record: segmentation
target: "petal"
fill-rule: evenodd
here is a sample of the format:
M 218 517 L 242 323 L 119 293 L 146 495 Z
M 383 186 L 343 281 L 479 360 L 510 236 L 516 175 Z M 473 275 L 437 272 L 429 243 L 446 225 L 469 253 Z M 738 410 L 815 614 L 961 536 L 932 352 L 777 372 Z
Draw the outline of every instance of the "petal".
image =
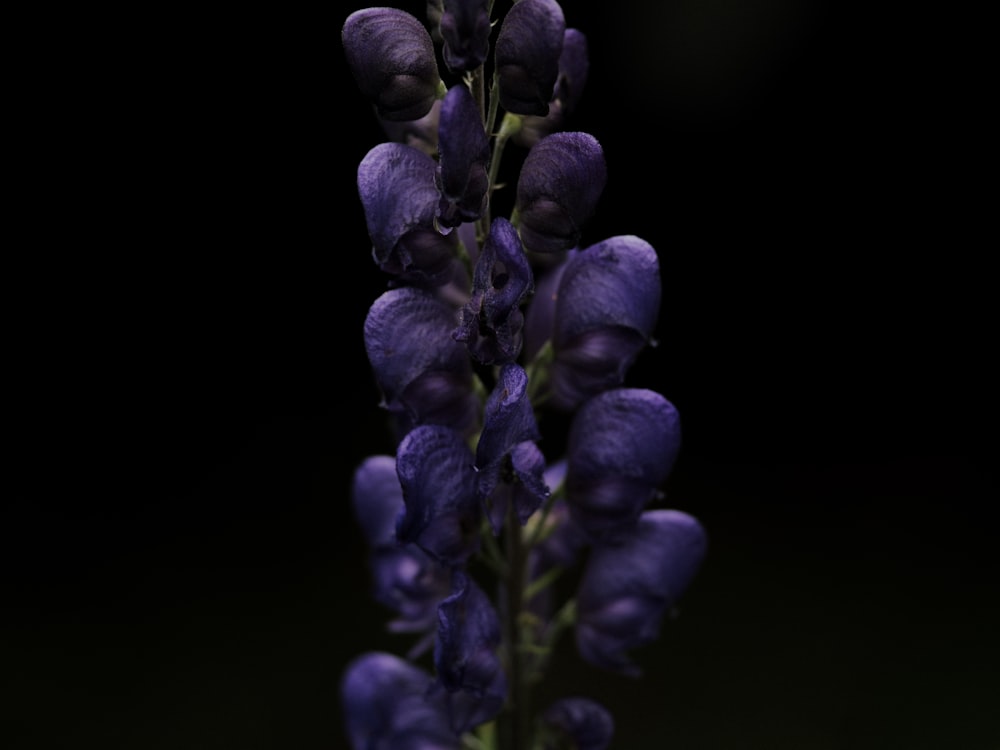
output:
M 544 712 L 542 718 L 545 723 L 557 729 L 571 740 L 574 750 L 605 750 L 610 744 L 614 731 L 614 723 L 612 715 L 605 707 L 593 700 L 582 697 L 568 697 L 556 700 Z
M 579 242 L 583 226 L 594 212 L 607 180 L 606 165 L 602 147 L 592 135 L 580 132 L 559 132 L 543 138 L 527 153 L 518 178 L 516 208 L 520 218 L 519 232 L 525 248 L 531 252 L 552 253 L 570 249 Z
M 402 491 L 396 471 L 395 457 L 390 455 L 373 455 L 364 459 L 354 472 L 351 491 L 353 509 L 369 545 L 374 546 L 395 544 L 395 522 L 398 515 L 403 509 Z
M 593 664 L 636 676 L 640 671 L 629 659 L 627 652 L 652 642 L 658 637 L 664 614 L 674 607 L 693 579 L 705 556 L 708 539 L 703 527 L 694 517 L 681 511 L 660 509 L 644 512 L 630 535 L 620 545 L 595 545 L 588 557 L 578 590 L 577 644 L 584 659 Z
M 564 34 L 563 48 L 559 63 L 559 72 L 548 114 L 544 116 L 532 115 L 525 116 L 521 126 L 511 139 L 516 143 L 528 149 L 544 136 L 563 129 L 566 122 L 577 106 L 589 73 L 589 56 L 587 40 L 584 34 L 576 29 L 567 29 Z
M 520 0 L 511 7 L 502 21 L 495 48 L 494 57 L 501 106 L 509 112 L 522 115 L 546 115 L 558 76 L 565 29 L 565 18 L 561 7 L 556 0 Z
M 652 390 L 635 388 L 618 388 L 601 393 L 584 402 L 573 417 L 567 439 L 567 499 L 574 519 L 595 540 L 606 540 L 632 528 L 639 515 L 669 474 L 680 448 L 680 420 L 676 408 L 660 394 Z
M 416 544 L 433 558 L 447 565 L 463 565 L 479 547 L 478 533 L 481 510 L 475 491 L 474 457 L 468 445 L 456 431 L 437 425 L 423 425 L 415 428 L 404 437 L 397 448 L 397 470 L 403 490 L 405 511 L 398 519 L 396 532 L 398 540 Z
M 489 14 L 490 0 L 443 0 L 440 21 L 439 32 L 443 42 L 442 54 L 447 67 L 454 73 L 461 73 L 471 71 L 482 65 L 488 56 L 491 25 Z
M 432 39 L 428 31 L 416 17 L 400 9 L 384 7 L 371 7 L 358 10 L 350 14 L 345 21 L 341 35 L 348 64 L 362 94 L 374 104 L 379 117 L 394 121 L 409 121 L 421 118 L 429 112 L 436 98 L 441 83 Z
M 341 678 L 340 695 L 343 715 L 352 750 L 460 750 L 460 737 L 449 727 L 445 703 L 427 695 L 433 677 L 416 666 L 390 653 L 368 652 L 349 661 Z
M 464 84 L 457 84 L 448 91 L 443 103 L 440 116 L 438 183 L 441 193 L 437 219 L 442 226 L 453 227 L 478 219 L 484 212 L 489 184 L 488 171 L 491 154 L 489 141 L 482 123 L 478 107 L 469 90 Z

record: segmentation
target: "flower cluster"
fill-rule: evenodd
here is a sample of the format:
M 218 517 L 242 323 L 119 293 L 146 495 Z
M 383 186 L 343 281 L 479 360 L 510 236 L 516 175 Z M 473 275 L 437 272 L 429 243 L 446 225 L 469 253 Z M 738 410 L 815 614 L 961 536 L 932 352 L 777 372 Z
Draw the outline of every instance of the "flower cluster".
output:
M 571 632 L 580 658 L 597 669 L 635 677 L 642 673 L 629 652 L 653 642 L 702 562 L 707 540 L 700 522 L 683 511 L 657 506 L 678 453 L 681 426 L 675 406 L 655 390 L 626 386 L 627 373 L 643 349 L 653 346 L 661 293 L 658 256 L 651 244 L 634 235 L 613 236 L 587 246 L 582 240 L 608 178 L 602 145 L 590 134 L 569 129 L 588 74 L 587 36 L 569 26 L 557 0 L 516 0 L 497 22 L 491 0 L 428 0 L 424 20 L 394 7 L 368 7 L 349 14 L 342 27 L 342 43 L 349 69 L 386 135 L 358 164 L 357 185 L 376 265 L 387 277 L 386 290 L 371 305 L 363 327 L 365 350 L 389 420 L 395 455 L 371 455 L 356 468 L 352 486 L 353 510 L 367 540 L 373 597 L 392 614 L 388 628 L 414 638 L 405 655 L 369 651 L 347 665 L 341 684 L 346 731 L 354 750 L 433 750 L 487 748 L 603 750 L 611 743 L 615 723 L 608 709 L 580 692 L 536 708 L 531 689 L 544 677 L 556 639 Z M 523 151 L 511 196 L 499 179 L 501 159 L 508 144 Z M 565 420 L 563 444 L 542 440 L 546 416 Z M 579 580 L 562 602 L 556 583 L 569 570 Z M 503 196 L 509 196 L 509 216 L 492 215 Z

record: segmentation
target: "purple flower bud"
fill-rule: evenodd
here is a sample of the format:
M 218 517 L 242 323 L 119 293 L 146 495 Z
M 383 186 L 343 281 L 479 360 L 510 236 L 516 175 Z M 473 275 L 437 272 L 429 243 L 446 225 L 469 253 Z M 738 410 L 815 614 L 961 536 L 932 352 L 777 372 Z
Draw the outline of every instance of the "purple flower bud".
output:
M 346 667 L 340 683 L 340 697 L 346 729 L 352 750 L 460 750 L 462 744 L 459 736 L 449 725 L 446 706 L 441 698 L 427 695 L 434 679 L 417 666 L 390 653 L 368 652 L 352 659 Z
M 435 229 L 435 219 L 440 199 L 436 181 L 437 162 L 427 153 L 401 143 L 387 142 L 374 146 L 358 165 L 357 184 L 365 215 L 368 232 L 373 244 L 373 258 L 383 271 L 401 277 L 404 281 L 427 286 L 440 286 L 454 278 L 454 266 L 457 262 L 457 238 L 451 235 L 443 235 Z
M 388 7 L 370 7 L 355 11 L 346 18 L 341 34 L 348 64 L 362 94 L 373 103 L 380 118 L 395 121 L 416 120 L 426 115 L 437 97 L 441 83 L 433 42 L 428 31 L 418 19 L 405 11 Z
M 439 685 L 446 691 L 453 729 L 457 732 L 466 731 L 495 717 L 503 707 L 507 691 L 506 677 L 497 652 L 501 639 L 499 618 L 490 600 L 474 581 L 463 572 L 455 571 L 455 592 L 440 604 L 439 611 L 439 626 L 434 651 L 434 662 Z
M 452 73 L 462 73 L 472 71 L 482 65 L 488 56 L 491 25 L 489 14 L 490 0 L 443 0 L 440 21 L 439 32 L 443 42 L 442 54 L 446 65 Z
M 542 716 L 543 722 L 559 732 L 561 739 L 568 739 L 575 750 L 605 750 L 610 744 L 614 730 L 613 717 L 605 707 L 593 700 L 582 697 L 568 697 L 557 700 L 548 707 Z M 553 750 L 567 746 L 557 740 L 555 744 L 544 745 L 545 750 Z
M 465 440 L 455 431 L 439 425 L 422 425 L 411 430 L 400 443 L 397 450 L 397 471 L 403 491 L 405 511 L 397 520 L 396 535 L 401 542 L 416 544 L 435 560 L 454 567 L 462 565 L 477 551 L 479 544 L 479 525 L 482 517 L 481 506 L 476 495 L 474 457 Z
M 399 616 L 387 625 L 391 632 L 427 632 L 436 621 L 437 605 L 451 592 L 451 570 L 430 558 L 416 545 L 398 543 L 395 533 L 396 520 L 405 509 L 402 490 L 396 470 L 396 460 L 392 455 L 374 455 L 365 459 L 355 470 L 352 486 L 352 502 L 356 516 L 369 544 L 374 599 Z
M 494 55 L 501 107 L 514 114 L 543 116 L 547 114 L 558 75 L 565 28 L 565 18 L 561 7 L 556 0 L 521 0 L 513 5 L 503 19 L 496 43 Z
M 602 148 L 594 136 L 581 132 L 559 132 L 541 139 L 528 153 L 522 165 L 517 184 L 516 209 L 520 217 L 519 231 L 524 247 L 530 252 L 555 253 L 572 248 L 579 242 L 583 226 L 592 215 L 605 186 L 607 177 L 606 166 Z M 522 4 L 531 0 L 520 0 Z
M 364 324 L 364 343 L 374 376 L 382 394 L 382 405 L 394 415 L 400 435 L 419 424 L 438 424 L 448 426 L 465 435 L 470 435 L 478 425 L 479 403 L 473 388 L 473 372 L 466 348 L 451 338 L 457 316 L 454 309 L 427 291 L 412 287 L 402 287 L 387 291 L 378 297 L 370 308 Z
M 580 581 L 577 599 L 576 643 L 581 657 L 591 665 L 636 678 L 642 672 L 627 653 L 658 639 L 664 615 L 673 608 L 695 575 L 705 555 L 707 540 L 703 527 L 691 515 L 675 510 L 651 510 L 642 514 L 632 534 L 619 546 L 596 546 L 591 550 Z
M 482 216 L 486 207 L 489 182 L 488 171 L 491 154 L 489 142 L 476 103 L 467 87 L 460 83 L 449 89 L 441 109 L 439 137 L 438 141 L 440 157 L 437 172 L 437 185 L 441 193 L 437 218 L 441 226 L 452 228 L 464 222 L 472 222 Z
M 529 148 L 544 136 L 564 129 L 565 124 L 576 108 L 579 101 L 589 73 L 589 56 L 586 36 L 577 29 L 567 29 L 564 35 L 563 49 L 559 62 L 559 72 L 548 114 L 544 116 L 532 115 L 525 116 L 520 129 L 513 135 L 512 140 L 519 145 Z
M 593 541 L 612 541 L 631 531 L 642 510 L 650 503 L 672 468 L 680 447 L 680 421 L 676 408 L 664 397 L 655 391 L 639 388 L 618 388 L 601 393 L 584 402 L 573 416 L 567 439 L 567 459 L 566 496 L 573 518 Z
M 467 344 L 471 356 L 482 364 L 503 364 L 515 361 L 521 349 L 524 317 L 519 304 L 533 292 L 533 275 L 516 230 L 508 220 L 499 217 L 492 222 L 489 236 L 477 261 L 474 272 L 472 295 L 462 312 L 461 324 L 453 334 L 456 340 Z
M 615 236 L 575 254 L 567 260 L 559 282 L 552 325 L 552 338 L 555 358 L 549 372 L 550 407 L 569 412 L 586 398 L 599 392 L 622 385 L 627 372 L 641 351 L 652 342 L 651 334 L 657 324 L 661 299 L 661 287 L 658 258 L 653 247 L 635 235 Z

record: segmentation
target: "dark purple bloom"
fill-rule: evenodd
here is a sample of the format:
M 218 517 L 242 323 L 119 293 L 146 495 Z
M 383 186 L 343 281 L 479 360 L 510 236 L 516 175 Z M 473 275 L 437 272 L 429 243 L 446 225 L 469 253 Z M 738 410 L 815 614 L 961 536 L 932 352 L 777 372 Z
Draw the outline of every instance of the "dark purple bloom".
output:
M 396 470 L 396 458 L 388 455 L 373 455 L 365 459 L 355 470 L 352 486 L 352 502 L 356 517 L 365 534 L 369 547 L 374 599 L 400 616 L 387 625 L 392 632 L 427 632 L 436 622 L 437 605 L 451 592 L 451 570 L 431 558 L 414 544 L 402 544 L 396 539 L 395 530 L 397 518 L 405 509 L 402 490 Z
M 559 72 L 548 114 L 544 116 L 532 115 L 525 116 L 520 128 L 513 136 L 513 140 L 521 146 L 530 147 L 544 136 L 563 129 L 568 119 L 575 109 L 581 97 L 589 72 L 589 55 L 586 37 L 581 31 L 572 28 L 565 30 L 563 48 L 559 63 Z
M 412 663 L 390 653 L 368 652 L 353 659 L 346 667 L 340 683 L 340 699 L 347 733 L 352 750 L 461 750 L 460 736 L 449 726 L 447 707 L 441 698 L 428 694 L 434 678 Z
M 581 657 L 592 665 L 628 676 L 639 676 L 642 672 L 627 653 L 658 639 L 664 615 L 673 608 L 694 577 L 705 555 L 707 538 L 703 528 L 695 518 L 681 511 L 660 509 L 643 512 L 631 536 L 618 546 L 598 545 L 591 550 L 580 581 L 577 599 L 576 643 Z
M 592 699 L 581 697 L 567 697 L 554 701 L 542 715 L 543 722 L 556 731 L 558 736 L 543 746 L 544 750 L 558 750 L 567 746 L 562 740 L 569 740 L 573 750 L 605 750 L 610 744 L 614 731 L 614 722 L 611 713 L 603 706 Z
M 565 29 L 565 18 L 561 7 L 556 0 L 520 0 L 511 7 L 502 21 L 495 48 L 494 56 L 501 107 L 514 114 L 543 116 L 547 114 L 557 79 Z
M 607 177 L 606 165 L 602 148 L 594 136 L 581 132 L 558 132 L 542 138 L 529 151 L 522 165 L 517 184 L 516 209 L 520 218 L 519 228 L 521 240 L 528 251 L 542 253 L 556 253 L 576 246 L 581 236 L 583 227 L 592 215 L 605 186 Z
M 348 64 L 362 94 L 373 103 L 380 118 L 395 121 L 418 120 L 429 112 L 443 85 L 440 78 L 433 41 L 428 31 L 418 19 L 405 11 L 389 7 L 370 7 L 355 11 L 346 18 L 341 34 Z
M 652 333 L 658 321 L 661 293 L 658 257 L 651 245 L 636 236 L 625 235 L 610 238 L 572 255 L 556 277 L 558 284 L 555 294 L 540 297 L 538 306 L 528 310 L 529 328 L 536 343 L 542 336 L 541 326 L 550 321 L 554 360 L 549 370 L 548 405 L 559 410 L 570 411 L 591 395 L 623 384 L 627 372 L 641 351 L 652 342 Z
M 388 290 L 377 298 L 370 308 L 364 324 L 364 344 L 377 383 L 382 393 L 382 405 L 394 415 L 400 435 L 419 424 L 439 424 L 449 426 L 465 435 L 471 435 L 478 425 L 479 402 L 473 390 L 472 367 L 465 347 L 451 338 L 457 316 L 455 310 L 428 291 L 411 286 Z
M 437 218 L 440 226 L 452 228 L 464 222 L 471 222 L 481 217 L 486 207 L 489 182 L 488 171 L 491 153 L 489 142 L 475 100 L 467 87 L 461 82 L 449 89 L 441 108 L 438 144 L 440 157 L 437 172 L 437 185 L 441 193 Z
M 509 503 L 513 501 L 521 524 L 537 509 L 549 494 L 543 478 L 545 467 L 544 456 L 533 442 L 541 437 L 527 391 L 528 378 L 523 368 L 512 362 L 501 369 L 498 381 L 485 403 L 483 428 L 477 446 L 476 458 L 477 476 L 477 492 L 484 501 L 491 505 L 490 518 L 494 531 L 498 533 Z
M 437 162 L 424 151 L 396 142 L 385 142 L 377 145 L 368 152 L 358 167 L 357 184 L 365 215 L 368 232 L 373 244 L 372 256 L 382 270 L 407 282 L 427 286 L 441 286 L 452 279 L 457 258 L 457 238 L 451 234 L 445 235 L 435 229 L 435 221 L 441 197 L 436 182 Z
M 462 73 L 472 71 L 484 63 L 489 51 L 489 39 L 491 28 L 489 13 L 490 0 L 444 0 L 440 3 L 442 11 L 440 18 L 439 33 L 443 41 L 442 53 L 446 66 L 454 73 Z
M 434 650 L 434 661 L 438 683 L 446 691 L 453 729 L 457 732 L 466 731 L 495 717 L 503 707 L 507 691 L 506 677 L 498 655 L 501 633 L 498 616 L 490 600 L 474 581 L 461 571 L 455 573 L 455 591 L 439 606 L 439 627 Z
M 461 325 L 454 333 L 455 339 L 466 343 L 472 357 L 482 364 L 503 364 L 515 361 L 521 349 L 524 317 L 519 305 L 533 292 L 533 274 L 516 229 L 508 220 L 498 216 L 491 224 L 490 233 L 476 262 L 473 281 L 472 295 L 462 311 Z
M 584 402 L 573 417 L 567 440 L 567 458 L 566 497 L 573 518 L 593 541 L 612 541 L 631 531 L 640 514 L 656 495 L 672 468 L 680 447 L 680 420 L 677 410 L 665 397 L 655 391 L 639 388 L 619 388 L 603 392 Z
M 397 471 L 403 491 L 405 511 L 397 520 L 396 535 L 400 541 L 414 543 L 439 562 L 453 567 L 463 565 L 477 551 L 479 544 L 479 527 L 482 516 L 481 505 L 476 495 L 474 457 L 466 441 L 455 430 L 439 425 L 422 425 L 411 430 L 401 441 L 397 450 Z

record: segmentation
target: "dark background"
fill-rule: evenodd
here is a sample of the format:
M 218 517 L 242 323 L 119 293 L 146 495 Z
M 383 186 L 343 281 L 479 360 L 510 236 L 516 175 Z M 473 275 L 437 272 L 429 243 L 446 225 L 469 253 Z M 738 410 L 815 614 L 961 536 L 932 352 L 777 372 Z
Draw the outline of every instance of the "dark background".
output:
M 658 347 L 643 354 L 627 380 L 664 393 L 681 411 L 686 441 L 666 488 L 668 503 L 702 519 L 711 540 L 705 565 L 657 644 L 640 654 L 647 675 L 635 683 L 584 668 L 563 648 L 548 691 L 582 691 L 608 703 L 619 725 L 614 748 L 769 750 L 996 748 L 1000 618 L 995 543 L 994 388 L 990 381 L 986 246 L 972 229 L 985 208 L 963 170 L 976 164 L 976 109 L 952 19 L 913 8 L 906 17 L 815 0 L 566 2 L 567 23 L 588 35 L 592 72 L 573 127 L 594 134 L 604 146 L 610 181 L 584 239 L 637 233 L 660 253 L 664 295 Z M 336 684 L 344 664 L 363 650 L 406 647 L 381 629 L 386 615 L 368 599 L 363 547 L 349 507 L 349 475 L 364 455 L 391 450 L 362 347 L 361 321 L 386 282 L 372 263 L 354 183 L 357 163 L 382 134 L 345 69 L 338 31 L 353 5 L 330 15 L 267 9 L 61 20 L 46 28 L 21 67 L 36 74 L 17 113 L 27 164 L 12 208 L 22 228 L 7 269 L 7 489 L 0 516 L 4 579 L 0 740 L 6 748 L 281 749 L 344 747 Z

